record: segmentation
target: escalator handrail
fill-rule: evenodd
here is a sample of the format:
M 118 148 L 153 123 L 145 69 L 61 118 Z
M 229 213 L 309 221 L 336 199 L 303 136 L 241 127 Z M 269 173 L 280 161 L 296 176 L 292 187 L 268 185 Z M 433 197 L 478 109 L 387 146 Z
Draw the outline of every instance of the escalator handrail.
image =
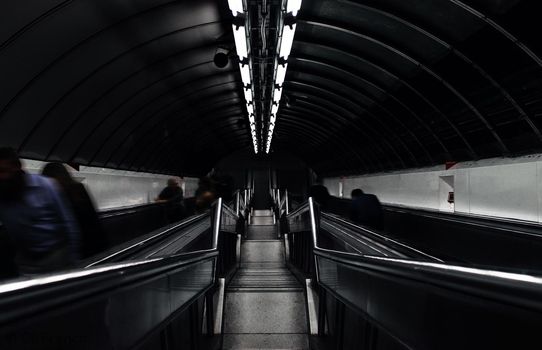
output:
M 157 207 L 164 207 L 168 205 L 168 203 L 162 203 L 149 203 L 139 204 L 127 206 L 117 207 L 104 209 L 98 211 L 98 216 L 102 219 L 133 214 L 150 208 Z M 191 197 L 183 198 L 183 202 L 186 199 L 190 199 Z M 181 205 L 182 202 L 178 202 L 177 205 Z
M 445 262 L 438 258 L 423 252 L 403 243 L 390 238 L 386 236 L 382 235 L 377 232 L 349 221 L 341 217 L 331 214 L 325 212 L 321 212 L 321 217 L 347 227 L 354 230 L 363 232 L 363 234 L 377 238 L 379 240 L 383 241 L 387 244 L 398 246 L 416 255 L 419 255 L 424 257 L 431 261 L 440 262 Z M 347 235 L 352 239 L 359 241 L 359 238 L 352 235 Z
M 508 234 L 513 234 L 519 237 L 528 239 L 534 237 L 539 239 L 542 238 L 542 225 L 538 223 L 512 219 L 508 219 L 489 216 L 477 215 L 461 213 L 449 213 L 422 208 L 409 208 L 400 206 L 384 205 L 384 210 L 398 212 L 416 216 L 458 223 L 465 225 L 487 228 L 497 231 L 504 231 Z M 525 229 L 517 229 L 521 227 Z M 529 230 L 535 230 L 535 232 Z
M 183 259 L 187 258 L 194 259 L 209 254 L 218 254 L 218 237 L 220 233 L 220 228 L 221 210 L 215 210 L 215 225 L 213 225 L 213 236 L 211 248 L 177 254 L 170 257 L 161 257 L 138 261 L 122 262 L 110 264 L 98 267 L 92 266 L 82 270 L 80 269 L 68 272 L 53 273 L 53 274 L 25 280 L 16 281 L 0 284 L 0 302 L 3 293 L 14 291 L 20 291 L 23 289 L 36 286 L 43 286 L 49 283 L 56 283 L 60 281 L 64 281 L 75 278 L 92 276 L 94 274 L 142 265 L 159 261 L 165 261 L 169 259 Z M 223 209 L 225 208 L 222 204 L 222 200 L 220 197 L 215 203 L 215 207 Z M 200 216 L 207 216 L 210 214 L 201 214 Z
M 513 234 L 519 237 L 527 239 L 534 237 L 539 239 L 542 238 L 542 224 L 535 222 L 523 220 L 483 215 L 472 214 L 459 212 L 447 212 L 434 209 L 419 207 L 413 207 L 397 204 L 383 203 L 383 209 L 387 211 L 403 213 L 415 216 L 424 217 L 432 219 L 443 220 L 471 226 L 476 226 L 484 228 L 489 228 L 496 231 L 504 231 L 509 234 Z M 336 197 L 332 196 L 333 201 L 345 203 L 351 203 L 350 199 Z
M 93 296 L 102 292 L 106 293 L 112 289 L 116 289 L 132 282 L 140 282 L 144 280 L 151 280 L 172 270 L 189 266 L 212 259 L 216 259 L 218 252 L 215 248 L 207 251 L 200 251 L 139 261 L 133 261 L 113 264 L 81 270 L 70 271 L 37 277 L 32 279 L 16 281 L 0 285 L 0 308 L 4 310 L 0 315 L 0 325 L 21 319 L 28 315 L 33 315 L 39 312 L 38 306 L 29 308 L 30 304 L 40 304 L 39 308 L 50 310 L 61 304 L 73 303 L 79 301 L 84 302 L 86 297 Z M 18 307 L 22 305 L 26 307 Z
M 60 272 L 24 280 L 17 280 L 0 285 L 0 335 L 10 336 L 27 327 L 40 327 L 51 320 L 55 327 L 70 322 L 70 318 L 92 302 L 98 302 L 108 306 L 109 298 L 117 298 L 123 308 L 122 293 L 134 293 L 131 301 L 146 293 L 139 288 L 146 285 L 156 287 L 155 282 L 166 283 L 166 290 L 157 292 L 174 299 L 176 293 L 180 293 L 179 288 L 185 286 L 192 295 L 176 304 L 174 310 L 163 310 L 152 319 L 152 324 L 142 315 L 143 321 L 135 320 L 134 324 L 140 322 L 148 329 L 159 327 L 162 322 L 178 311 L 183 310 L 208 292 L 215 285 L 220 256 L 218 237 L 221 232 L 222 213 L 229 215 L 231 210 L 224 205 L 220 197 L 213 205 L 212 220 L 212 244 L 210 248 L 196 251 L 143 260 L 116 263 L 82 269 Z M 175 280 L 176 276 L 182 275 L 186 271 L 196 271 L 194 284 L 181 280 Z M 120 338 L 116 340 L 121 342 L 127 339 L 132 346 L 143 339 L 135 337 Z M 204 276 L 197 266 L 206 266 Z M 59 320 L 57 315 L 65 315 L 65 319 Z M 155 300 L 162 300 L 162 296 L 155 296 Z M 78 327 L 84 327 L 84 323 L 78 323 Z M 206 277 L 202 279 L 197 276 Z
M 428 283 L 441 287 L 474 294 L 498 301 L 523 307 L 534 308 L 542 312 L 542 277 L 462 266 L 431 262 L 416 261 L 408 259 L 403 259 L 373 256 L 331 250 L 315 247 L 314 251 L 315 255 L 355 268 L 375 271 L 396 277 Z M 524 298 L 525 294 L 535 298 Z
M 220 225 L 223 209 L 232 210 L 223 205 L 221 197 L 214 203 L 214 219 L 212 244 L 211 248 L 164 257 L 135 261 L 115 263 L 97 267 L 93 266 L 86 269 L 79 269 L 71 271 L 55 273 L 25 280 L 18 280 L 0 285 L 0 308 L 18 303 L 25 298 L 34 298 L 38 294 L 53 290 L 63 296 L 70 295 L 74 293 L 63 293 L 58 291 L 63 288 L 73 287 L 73 283 L 85 284 L 92 280 L 91 286 L 96 286 L 103 276 L 112 276 L 112 284 L 118 285 L 116 279 L 130 275 L 132 269 L 142 270 L 137 276 L 138 280 L 149 275 L 154 276 L 153 271 L 159 269 L 162 274 L 166 270 L 196 263 L 203 260 L 214 259 L 218 256 L 218 237 L 220 233 Z M 0 318 L 0 323 L 5 321 L 8 313 L 1 313 Z M 86 289 L 82 287 L 80 293 L 86 293 Z M 14 313 L 8 314 L 12 316 L 18 312 L 16 307 Z
M 131 255 L 134 251 L 138 251 L 149 244 L 154 244 L 162 240 L 173 233 L 183 229 L 187 229 L 193 225 L 209 217 L 209 213 L 204 213 L 187 218 L 171 226 L 157 230 L 156 233 L 141 240 L 137 240 L 137 242 L 105 256 L 101 257 L 85 266 L 86 269 L 97 265 L 106 263 L 119 258 L 122 256 Z
M 400 275 L 405 271 L 415 271 L 422 279 L 428 276 L 424 275 L 439 276 L 443 279 L 452 278 L 466 282 L 473 282 L 491 284 L 495 288 L 506 286 L 512 288 L 516 291 L 535 291 L 541 300 L 540 309 L 542 312 L 542 277 L 508 272 L 441 263 L 373 256 L 344 252 L 323 248 L 318 245 L 316 224 L 317 220 L 313 201 L 310 196 L 308 201 L 289 216 L 290 217 L 297 215 L 303 210 L 308 208 L 310 215 L 310 220 L 311 232 L 313 239 L 313 252 L 316 255 L 335 260 L 342 263 L 365 268 L 379 268 L 386 267 L 389 273 Z M 317 279 L 319 275 L 317 265 Z
M 136 266 L 161 260 L 172 258 L 189 258 L 196 257 L 200 255 L 211 254 L 218 254 L 218 237 L 221 231 L 220 226 L 222 211 L 225 209 L 233 213 L 231 209 L 223 205 L 221 197 L 214 203 L 215 209 L 212 245 L 210 249 L 203 249 L 191 252 L 177 254 L 170 257 L 163 257 L 155 258 L 139 261 L 135 261 L 110 264 L 98 267 L 90 266 L 83 270 L 78 269 L 71 272 L 66 272 L 56 273 L 42 277 L 38 277 L 26 280 L 9 282 L 0 285 L 0 298 L 3 292 L 21 289 L 19 287 L 40 286 L 50 282 L 54 283 L 58 281 L 62 281 L 74 277 L 89 276 L 95 273 L 99 273 L 105 271 L 109 271 L 132 266 Z M 176 225 L 170 229 L 186 224 L 190 224 L 210 214 L 202 214 Z M 219 207 L 221 210 L 215 210 Z M 169 231 L 169 229 L 162 232 Z
M 329 235 L 339 242 L 346 245 L 355 252 L 359 254 L 364 254 L 373 255 L 365 251 L 367 248 L 378 253 L 378 255 L 402 258 L 409 258 L 413 257 L 400 251 L 393 245 L 388 242 L 384 243 L 378 241 L 373 237 L 354 232 L 351 228 L 344 226 L 327 218 L 321 217 L 321 232 L 324 231 Z

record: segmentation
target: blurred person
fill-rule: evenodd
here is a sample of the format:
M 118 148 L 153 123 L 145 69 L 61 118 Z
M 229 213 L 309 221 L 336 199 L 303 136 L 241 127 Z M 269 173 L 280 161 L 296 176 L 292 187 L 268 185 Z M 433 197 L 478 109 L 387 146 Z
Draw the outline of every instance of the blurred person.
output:
M 379 230 L 383 230 L 384 227 L 382 205 L 376 196 L 372 194 L 366 194 L 360 188 L 352 190 L 351 195 L 352 200 L 350 214 L 350 219 L 355 222 L 373 229 Z
M 313 198 L 320 206 L 322 209 L 326 209 L 328 205 L 331 196 L 330 195 L 328 190 L 325 186 L 321 184 L 316 184 L 318 185 L 314 185 L 309 188 L 309 196 Z
M 224 174 L 220 175 L 213 175 L 212 179 L 214 191 L 216 194 L 216 198 L 222 198 L 224 202 L 228 202 L 233 199 L 234 185 L 234 180 L 232 176 Z
M 10 148 L 0 148 L 0 220 L 3 224 L 13 244 L 15 256 L 14 260 L 20 274 L 27 275 L 33 275 L 65 268 L 77 262 L 80 257 L 80 231 L 70 208 L 56 184 L 51 180 L 43 176 L 28 174 L 22 170 L 22 164 L 16 152 Z
M 155 202 L 160 203 L 166 203 L 165 211 L 165 215 L 167 223 L 172 223 L 182 219 L 183 213 L 182 200 L 183 202 L 183 192 L 176 178 L 169 178 L 167 182 L 167 186 L 163 189 L 155 200 Z
M 183 193 L 182 189 L 179 185 L 178 179 L 173 178 L 169 178 L 167 181 L 167 186 L 163 189 L 155 200 L 155 202 L 161 203 L 172 202 L 181 202 L 183 198 Z
M 195 192 L 195 196 L 197 197 L 207 191 L 214 192 L 214 186 L 215 188 L 213 181 L 210 177 L 206 176 L 204 177 L 199 178 L 198 183 L 198 187 Z
M 203 213 L 210 209 L 212 205 L 217 198 L 216 195 L 217 194 L 210 190 L 206 190 L 201 192 L 200 192 L 196 198 L 196 213 Z
M 200 178 L 198 182 L 198 187 L 195 192 L 195 214 L 203 213 L 210 209 L 212 205 L 216 198 L 215 184 L 213 179 L 209 176 L 205 176 Z
M 64 165 L 60 163 L 47 163 L 42 171 L 42 175 L 55 180 L 62 190 L 66 198 L 70 204 L 81 231 L 81 255 L 83 259 L 97 254 L 105 250 L 107 246 L 105 232 L 95 209 L 95 206 L 84 185 L 74 179 Z

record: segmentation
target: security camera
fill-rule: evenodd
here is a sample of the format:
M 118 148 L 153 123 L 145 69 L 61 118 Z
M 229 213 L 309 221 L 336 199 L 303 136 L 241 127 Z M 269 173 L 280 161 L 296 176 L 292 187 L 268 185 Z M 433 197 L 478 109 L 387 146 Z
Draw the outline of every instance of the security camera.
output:
M 220 68 L 224 68 L 228 65 L 229 59 L 229 50 L 228 50 L 224 48 L 217 48 L 217 49 L 214 56 L 214 63 L 216 67 Z

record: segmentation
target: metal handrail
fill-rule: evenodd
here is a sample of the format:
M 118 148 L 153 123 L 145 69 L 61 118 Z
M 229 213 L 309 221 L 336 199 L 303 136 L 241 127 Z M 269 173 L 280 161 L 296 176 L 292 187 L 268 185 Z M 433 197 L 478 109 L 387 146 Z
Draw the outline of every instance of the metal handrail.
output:
M 414 253 L 426 257 L 429 261 L 445 262 L 438 258 L 400 242 L 371 230 L 342 218 L 325 212 L 321 212 L 321 216 L 326 219 L 334 221 L 357 231 L 362 231 L 364 234 L 378 238 L 386 243 L 390 243 L 397 246 L 404 248 Z M 355 240 L 360 240 L 352 235 L 347 235 Z
M 85 277 L 93 275 L 95 273 L 99 273 L 137 266 L 173 258 L 182 259 L 195 257 L 217 252 L 218 248 L 218 237 L 220 233 L 220 228 L 222 213 L 222 209 L 234 213 L 231 209 L 224 205 L 220 197 L 214 204 L 215 210 L 212 245 L 210 249 L 203 249 L 195 251 L 177 254 L 170 257 L 163 257 L 127 262 L 114 263 L 98 267 L 95 266 L 98 262 L 89 265 L 83 270 L 79 269 L 74 271 L 56 273 L 38 277 L 27 280 L 10 282 L 0 285 L 0 296 L 5 291 L 13 289 L 13 286 L 42 286 L 49 283 L 55 283 L 73 278 Z M 135 245 L 111 255 L 115 256 L 135 246 L 138 246 L 177 229 L 181 226 L 191 224 L 205 217 L 209 216 L 209 214 L 201 214 L 161 232 Z M 101 263 L 106 259 L 101 259 Z
M 497 281 L 501 281 L 505 280 L 523 283 L 537 284 L 538 288 L 542 288 L 542 278 L 530 275 L 476 268 L 458 265 L 454 265 L 437 262 L 427 262 L 408 259 L 401 259 L 366 255 L 357 253 L 343 252 L 331 249 L 323 248 L 318 245 L 317 228 L 318 230 L 315 206 L 311 196 L 306 203 L 289 215 L 290 218 L 309 209 L 311 232 L 313 240 L 313 250 L 315 254 L 328 257 L 335 256 L 350 259 L 369 259 L 366 261 L 372 261 L 373 264 L 386 263 L 396 264 L 396 266 L 401 266 L 415 270 L 423 271 L 430 266 L 432 274 L 440 272 L 447 275 L 451 270 L 458 274 L 464 274 L 464 277 L 478 275 L 482 275 L 488 278 Z
M 119 276 L 125 275 L 127 269 L 135 267 L 148 267 L 147 274 L 152 272 L 148 270 L 158 263 L 159 266 L 165 265 L 169 262 L 177 267 L 187 265 L 210 258 L 215 257 L 219 253 L 214 249 L 211 249 L 194 252 L 182 253 L 171 256 L 111 264 L 103 266 L 51 274 L 41 276 L 30 279 L 18 280 L 2 284 L 0 284 L 0 302 L 2 297 L 13 292 L 19 295 L 27 290 L 37 287 L 43 288 L 61 283 L 66 283 L 85 278 L 90 278 L 107 273 L 118 273 Z
M 0 342 L 41 330 L 46 324 L 63 336 L 71 334 L 66 324 L 75 322 L 75 327 L 86 335 L 84 328 L 92 324 L 105 333 L 110 331 L 100 327 L 111 318 L 137 326 L 142 325 L 141 334 L 130 335 L 124 332 L 121 327 L 114 327 L 115 336 L 110 338 L 105 336 L 98 342 L 121 348 L 131 348 L 144 341 L 146 336 L 180 312 L 184 312 L 195 305 L 199 311 L 198 301 L 204 299 L 208 328 L 213 326 L 213 318 L 212 293 L 218 277 L 223 271 L 231 266 L 231 238 L 229 225 L 239 218 L 234 211 L 223 203 L 220 197 L 213 205 L 212 215 L 204 214 L 172 227 L 167 230 L 172 231 L 179 227 L 210 217 L 212 221 L 212 244 L 210 248 L 167 256 L 91 267 L 84 269 L 60 272 L 25 280 L 16 280 L 0 285 L 0 310 Z M 124 308 L 125 298 L 131 302 L 138 301 L 143 295 L 156 303 L 161 301 L 163 307 L 154 308 L 153 304 L 146 305 L 141 309 L 152 313 L 152 317 L 148 317 L 146 312 L 137 317 L 128 316 L 121 312 L 117 314 L 100 306 L 110 303 Z M 92 302 L 100 303 L 96 309 L 97 315 L 90 323 L 78 321 L 78 316 Z M 142 285 L 152 285 L 152 289 L 160 289 L 155 293 L 145 294 L 145 289 L 140 289 Z M 162 232 L 146 240 L 150 241 L 167 232 Z M 187 284 L 185 278 L 190 278 Z
M 439 348 L 447 349 L 464 348 L 465 343 L 449 335 L 468 331 L 471 338 L 464 334 L 473 348 L 481 348 L 471 344 L 478 344 L 507 347 L 502 342 L 512 343 L 519 348 L 521 343 L 530 344 L 538 340 L 537 328 L 542 320 L 542 277 L 523 274 L 446 264 L 439 262 L 386 257 L 338 251 L 321 247 L 318 240 L 318 214 L 316 206 L 311 199 L 287 218 L 292 222 L 306 221 L 297 227 L 298 232 L 310 232 L 313 241 L 308 253 L 314 264 L 313 275 L 320 288 L 317 334 L 324 335 L 326 314 L 328 309 L 326 299 L 328 294 L 370 323 L 376 325 L 407 348 L 436 349 L 435 339 L 441 341 Z M 452 315 L 448 322 L 447 317 L 452 309 L 463 317 L 459 323 Z M 421 310 L 421 314 L 411 310 L 409 302 Z M 501 332 L 490 327 L 484 328 L 485 323 L 496 325 Z M 406 304 L 406 310 L 414 313 L 405 312 L 401 307 Z M 436 310 L 426 313 L 422 310 Z
M 190 217 L 174 225 L 161 230 L 155 234 L 145 239 L 133 244 L 129 246 L 97 260 L 85 266 L 85 268 L 89 268 L 104 263 L 136 249 L 140 248 L 144 245 L 150 244 L 153 242 L 160 241 L 168 235 L 185 227 L 193 224 L 196 222 L 200 221 L 209 216 L 210 214 L 206 213 Z

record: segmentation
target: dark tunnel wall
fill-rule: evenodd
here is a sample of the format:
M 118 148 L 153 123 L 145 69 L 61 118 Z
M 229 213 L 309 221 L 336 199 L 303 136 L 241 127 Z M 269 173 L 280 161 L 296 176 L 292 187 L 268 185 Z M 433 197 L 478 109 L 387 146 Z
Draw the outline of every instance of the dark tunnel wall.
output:
M 541 119 L 542 43 L 537 39 L 540 31 L 538 1 L 516 0 L 369 0 L 347 1 L 304 0 L 298 16 L 297 29 L 287 74 L 283 102 L 278 115 L 272 152 L 296 155 L 321 175 L 360 173 L 415 167 L 454 161 L 538 152 L 542 149 Z M 239 72 L 235 60 L 221 70 L 214 65 L 213 57 L 217 47 L 234 47 L 227 1 L 39 0 L 1 1 L 0 6 L 0 144 L 16 147 L 24 157 L 140 171 L 194 175 L 205 175 L 219 160 L 234 152 L 252 152 Z
M 251 187 L 251 178 L 256 172 L 260 174 L 265 172 L 266 182 L 270 181 L 273 188 L 287 189 L 292 193 L 304 195 L 308 192 L 310 169 L 303 161 L 293 156 L 289 153 L 282 154 L 274 153 L 267 157 L 254 157 L 249 153 L 245 151 L 239 151 L 224 158 L 214 166 L 217 173 L 231 175 L 235 181 L 235 188 L 241 188 Z
M 169 1 L 165 0 L 143 1 L 113 0 L 27 1 L 5 1 L 0 4 L 2 35 L 0 39 L 0 129 L 1 143 L 17 147 L 24 157 L 68 161 L 81 164 L 144 171 L 196 174 L 207 172 L 216 161 L 229 152 L 243 148 L 250 142 L 248 129 L 237 124 L 243 114 L 238 67 L 232 63 L 223 69 L 216 68 L 212 59 L 219 46 L 233 46 L 231 35 L 231 20 L 226 3 L 211 1 Z

